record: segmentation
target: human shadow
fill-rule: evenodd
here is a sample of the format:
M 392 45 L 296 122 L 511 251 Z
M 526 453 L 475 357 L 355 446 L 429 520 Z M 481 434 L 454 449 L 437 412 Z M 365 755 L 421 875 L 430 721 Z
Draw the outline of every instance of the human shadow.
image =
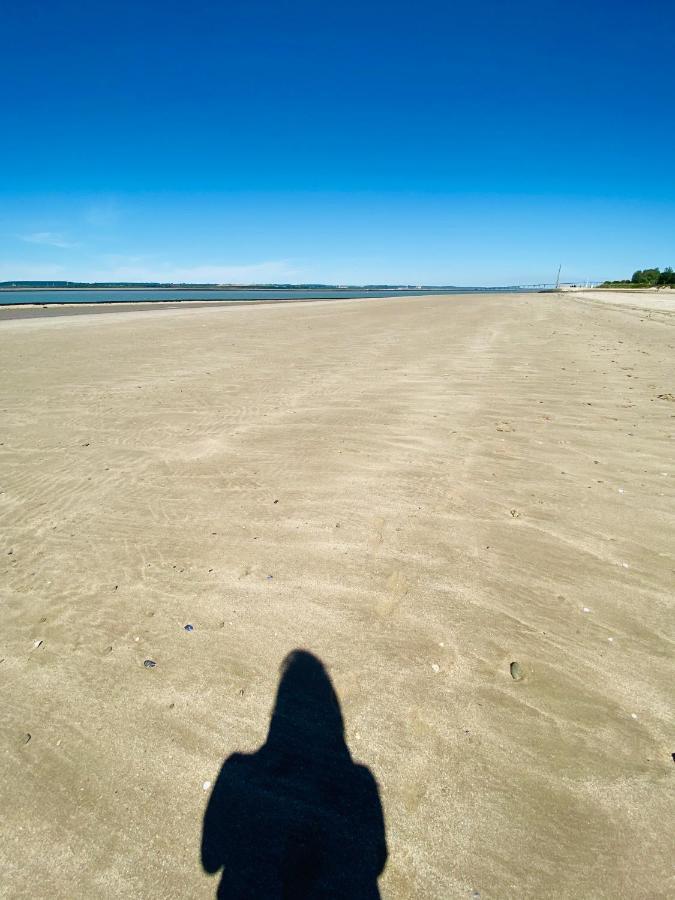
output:
M 253 754 L 234 753 L 224 761 L 204 815 L 201 851 L 202 866 L 210 875 L 222 870 L 217 898 L 269 900 L 375 900 L 380 897 L 377 880 L 387 861 L 384 819 L 376 780 L 368 768 L 353 762 L 344 737 L 344 725 L 339 702 L 325 667 L 314 654 L 296 649 L 285 658 L 266 742 Z

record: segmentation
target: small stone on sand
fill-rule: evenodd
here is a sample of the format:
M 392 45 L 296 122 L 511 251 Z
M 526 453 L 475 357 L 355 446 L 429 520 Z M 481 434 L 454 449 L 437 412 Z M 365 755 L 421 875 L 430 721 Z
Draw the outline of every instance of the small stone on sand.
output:
M 525 674 L 523 669 L 519 662 L 513 661 L 510 665 L 510 672 L 511 676 L 514 681 L 518 681 L 523 680 Z

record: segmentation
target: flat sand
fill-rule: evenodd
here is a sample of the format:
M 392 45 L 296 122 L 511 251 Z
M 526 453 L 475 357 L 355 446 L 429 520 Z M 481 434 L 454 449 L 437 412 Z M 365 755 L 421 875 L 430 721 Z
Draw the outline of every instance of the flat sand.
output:
M 13 898 L 209 898 L 218 884 L 200 866 L 201 819 L 223 759 L 264 743 L 284 655 L 305 647 L 325 662 L 340 700 L 351 755 L 369 768 L 379 784 L 390 856 L 379 883 L 384 900 L 423 898 L 672 898 L 672 652 L 675 569 L 675 314 L 644 296 L 624 306 L 607 296 L 529 294 L 351 300 L 223 309 L 182 309 L 0 322 L 1 797 L 0 895 Z

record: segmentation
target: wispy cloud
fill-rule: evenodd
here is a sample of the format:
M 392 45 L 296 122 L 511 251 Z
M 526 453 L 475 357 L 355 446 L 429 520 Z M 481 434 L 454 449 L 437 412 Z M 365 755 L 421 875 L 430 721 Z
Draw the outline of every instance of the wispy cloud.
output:
M 178 283 L 243 283 L 285 281 L 297 278 L 300 274 L 289 260 L 274 260 L 245 264 L 206 264 L 191 266 L 176 266 L 163 261 L 131 256 L 127 258 L 119 255 L 109 255 L 106 260 L 108 264 L 105 268 L 89 275 L 90 280 L 155 281 Z
M 34 244 L 50 246 L 65 249 L 69 249 L 77 247 L 77 243 L 67 239 L 65 236 L 58 232 L 42 231 L 19 235 L 19 239 L 25 242 Z
M 27 280 L 64 280 L 70 277 L 69 273 L 64 265 L 51 265 L 29 264 L 24 260 L 19 261 L 3 260 L 0 264 L 0 281 Z
M 83 213 L 84 220 L 88 225 L 103 229 L 116 225 L 120 220 L 122 213 L 119 202 L 114 198 L 104 198 L 96 202 L 93 202 L 86 207 Z

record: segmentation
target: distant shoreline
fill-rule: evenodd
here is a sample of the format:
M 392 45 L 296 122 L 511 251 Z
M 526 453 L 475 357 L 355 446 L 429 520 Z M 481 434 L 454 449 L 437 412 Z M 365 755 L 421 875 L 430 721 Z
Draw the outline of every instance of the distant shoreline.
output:
M 514 293 L 513 289 L 476 288 L 454 289 L 449 288 L 405 289 L 341 289 L 321 288 L 289 289 L 281 287 L 261 289 L 173 289 L 157 288 L 149 289 L 127 288 L 104 289 L 82 288 L 72 290 L 63 288 L 45 289 L 0 290 L 0 310 L 16 306 L 21 307 L 112 305 L 124 308 L 142 303 L 155 305 L 171 303 L 183 305 L 199 303 L 210 304 L 248 302 L 288 302 L 302 300 L 318 300 L 424 296 L 435 295 L 455 296 L 461 294 L 500 293 Z
M 203 309 L 221 306 L 227 308 L 243 306 L 327 302 L 338 300 L 377 300 L 396 299 L 391 297 L 371 296 L 362 297 L 335 297 L 243 299 L 222 300 L 197 299 L 144 301 L 98 301 L 94 303 L 33 303 L 0 305 L 0 322 L 21 319 L 55 317 L 74 315 L 147 311 L 157 311 L 186 308 Z M 434 295 L 415 295 L 415 298 Z M 447 296 L 462 296 L 461 294 Z
M 325 290 L 347 292 L 362 291 L 366 292 L 385 291 L 405 292 L 412 291 L 456 291 L 463 292 L 503 290 L 510 286 L 496 287 L 485 287 L 442 285 L 425 285 L 417 286 L 399 285 L 339 286 L 327 284 L 323 285 L 301 284 L 273 284 L 213 285 L 194 284 L 168 285 L 148 285 L 140 283 L 133 285 L 97 284 L 93 283 L 85 285 L 61 285 L 53 286 L 49 284 L 28 286 L 19 284 L 15 286 L 5 283 L 0 286 L 0 292 L 79 291 L 172 291 L 177 292 L 190 290 L 191 291 L 219 292 L 251 290 L 251 291 L 300 290 L 316 291 Z
M 366 295 L 362 296 L 237 299 L 228 300 L 203 298 L 147 301 L 126 301 L 108 300 L 91 303 L 40 303 L 0 304 L 0 322 L 14 320 L 69 316 L 73 315 L 172 310 L 191 308 L 196 309 L 212 309 L 220 306 L 224 309 L 235 307 L 324 302 L 351 300 L 357 302 L 361 300 L 387 300 L 404 299 L 399 295 L 391 295 L 379 296 Z M 470 291 L 441 295 L 431 292 L 406 296 L 410 300 L 439 296 L 446 296 L 453 299 L 476 294 L 498 294 L 500 291 L 488 289 L 484 291 Z M 519 292 L 507 291 L 510 296 Z

